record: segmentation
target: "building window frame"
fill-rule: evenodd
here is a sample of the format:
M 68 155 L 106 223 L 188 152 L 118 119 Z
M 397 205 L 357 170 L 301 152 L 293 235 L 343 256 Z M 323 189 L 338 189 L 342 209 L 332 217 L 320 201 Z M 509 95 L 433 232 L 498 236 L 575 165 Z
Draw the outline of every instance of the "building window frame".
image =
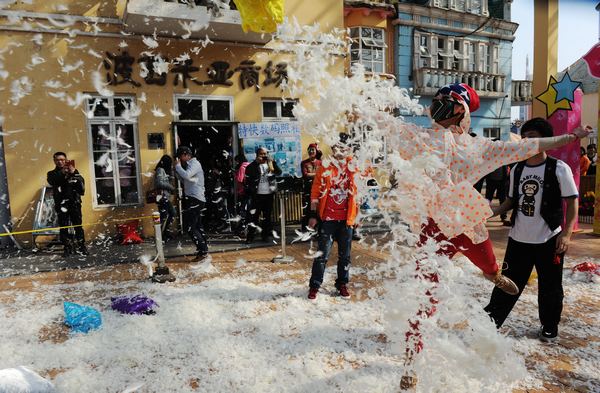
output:
M 501 128 L 499 127 L 486 127 L 484 128 L 483 129 L 483 136 L 487 138 L 494 139 L 500 139 L 501 137 Z
M 132 120 L 128 117 L 119 116 L 115 103 L 118 100 L 130 102 L 128 110 L 134 108 L 136 103 L 136 97 L 131 95 L 119 95 L 108 97 L 93 95 L 86 102 L 87 114 L 86 127 L 88 139 L 88 153 L 91 158 L 90 163 L 91 186 L 93 203 L 93 208 L 135 207 L 142 204 L 141 164 L 137 118 Z M 97 184 L 102 181 L 112 181 L 114 203 L 99 203 L 98 192 L 99 188 Z M 130 152 L 134 153 L 135 176 L 127 176 L 122 174 L 118 163 L 122 160 L 120 154 L 125 153 L 124 159 L 129 157 Z M 97 155 L 101 159 L 109 159 L 116 164 L 116 168 L 111 170 L 111 176 L 97 176 Z M 135 181 L 135 189 L 137 196 L 135 200 L 128 202 L 123 201 L 123 181 L 127 179 Z M 106 148 L 96 148 L 94 133 L 96 127 L 107 134 L 101 142 L 111 144 Z M 120 125 L 131 126 L 131 132 L 130 145 L 123 137 L 119 128 Z M 94 116 L 95 109 L 102 103 L 106 103 L 103 107 L 107 109 L 109 114 Z M 106 126 L 106 130 L 97 126 Z M 120 108 L 127 108 L 126 104 Z M 127 146 L 120 149 L 119 146 Z M 103 145 L 99 142 L 98 146 Z
M 174 108 L 174 121 L 185 123 L 186 122 L 202 122 L 229 123 L 234 121 L 234 108 L 233 106 L 234 102 L 232 96 L 207 95 L 175 94 L 173 102 Z M 180 100 L 196 101 L 196 100 L 201 102 L 201 118 L 187 119 L 181 119 L 180 104 Z M 216 102 L 228 102 L 228 114 L 226 119 L 218 119 L 210 118 L 209 107 L 209 101 Z
M 386 51 L 387 47 L 386 40 L 386 30 L 382 28 L 367 26 L 355 26 L 350 28 L 351 48 L 351 54 L 350 59 L 352 65 L 359 63 L 365 67 L 365 71 L 377 74 L 381 74 L 386 72 Z
M 422 34 L 417 37 L 417 43 L 419 63 L 418 62 L 419 67 L 431 67 L 432 60 L 432 56 L 430 48 L 431 46 L 431 35 Z
M 298 103 L 298 99 L 262 99 L 261 104 L 261 112 L 263 121 L 297 121 L 296 117 L 294 116 L 292 111 L 291 116 L 284 116 L 285 107 L 292 103 L 292 110 L 294 106 Z M 267 103 L 275 104 L 276 114 L 275 116 L 265 116 L 265 104 Z
M 433 6 L 437 8 L 456 11 L 461 12 L 465 12 L 485 16 L 489 15 L 488 8 L 488 0 L 433 0 Z
M 448 36 L 442 36 L 431 33 L 426 33 L 420 32 L 415 34 L 415 46 L 414 55 L 418 60 L 416 64 L 419 68 L 423 67 L 442 70 L 469 72 L 477 72 L 485 74 L 500 75 L 499 58 L 499 45 L 492 42 L 465 39 Z

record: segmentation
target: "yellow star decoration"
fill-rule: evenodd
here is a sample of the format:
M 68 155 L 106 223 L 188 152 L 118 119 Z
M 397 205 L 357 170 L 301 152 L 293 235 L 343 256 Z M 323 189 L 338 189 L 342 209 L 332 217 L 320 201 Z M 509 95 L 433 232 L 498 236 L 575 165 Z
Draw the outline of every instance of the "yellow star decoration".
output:
M 547 89 L 541 94 L 535 97 L 540 101 L 546 105 L 546 117 L 548 118 L 555 112 L 560 109 L 570 110 L 572 109 L 570 101 L 566 98 L 556 102 L 557 92 L 553 86 L 558 81 L 553 77 L 551 75 L 548 85 Z

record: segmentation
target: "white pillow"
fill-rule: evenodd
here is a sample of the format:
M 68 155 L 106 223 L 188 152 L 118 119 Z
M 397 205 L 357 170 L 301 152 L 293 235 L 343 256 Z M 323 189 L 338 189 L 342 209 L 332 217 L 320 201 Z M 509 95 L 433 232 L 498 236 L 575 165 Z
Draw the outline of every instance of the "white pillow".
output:
M 0 393 L 57 393 L 52 383 L 31 370 L 23 366 L 19 366 L 19 367 L 0 370 Z

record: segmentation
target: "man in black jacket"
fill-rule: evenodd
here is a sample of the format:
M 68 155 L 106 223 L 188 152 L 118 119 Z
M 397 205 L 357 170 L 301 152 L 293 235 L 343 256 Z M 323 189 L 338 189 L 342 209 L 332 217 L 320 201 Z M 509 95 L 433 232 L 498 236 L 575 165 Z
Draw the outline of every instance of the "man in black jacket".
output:
M 276 176 L 280 176 L 282 172 L 275 161 L 270 158 L 265 148 L 259 147 L 256 151 L 256 160 L 247 166 L 245 174 L 246 194 L 251 197 L 250 208 L 251 221 L 248 226 L 248 232 L 246 242 L 251 243 L 254 238 L 254 234 L 259 223 L 259 217 L 262 212 L 263 218 L 262 232 L 261 233 L 263 241 L 267 241 L 272 231 L 271 215 L 272 213 L 274 195 L 277 190 Z
M 64 255 L 68 256 L 75 251 L 83 256 L 88 254 L 85 244 L 84 231 L 82 227 L 81 198 L 84 194 L 85 190 L 85 186 L 84 179 L 74 167 L 74 162 L 67 160 L 67 155 L 63 152 L 57 152 L 53 155 L 53 159 L 56 166 L 55 169 L 47 173 L 47 181 L 53 188 L 53 193 L 54 201 L 60 227 L 75 225 L 75 238 L 73 239 L 69 233 L 69 228 L 60 228 L 60 240 L 64 247 Z

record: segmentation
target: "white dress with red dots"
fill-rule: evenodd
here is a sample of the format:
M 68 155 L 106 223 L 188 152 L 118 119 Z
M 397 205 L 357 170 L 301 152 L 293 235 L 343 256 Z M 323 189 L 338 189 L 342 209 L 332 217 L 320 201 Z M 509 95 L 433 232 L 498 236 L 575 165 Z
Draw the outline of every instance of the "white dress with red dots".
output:
M 428 216 L 434 220 L 443 234 L 449 239 L 464 234 L 476 244 L 483 242 L 489 237 L 484 224 L 492 214 L 489 203 L 473 186 L 478 180 L 499 167 L 524 160 L 540 152 L 538 139 L 525 139 L 515 142 L 493 141 L 487 138 L 471 136 L 465 133 L 458 133 L 434 123 L 432 130 L 412 125 L 402 125 L 397 131 L 399 141 L 413 141 L 413 143 L 396 143 L 401 158 L 408 160 L 420 155 L 428 157 L 429 163 L 424 170 L 432 182 L 421 192 L 412 192 L 409 198 L 414 205 L 414 209 L 404 209 L 403 217 L 407 220 L 413 230 L 419 232 L 424 219 L 416 213 L 412 216 L 406 212 L 418 212 L 420 206 L 424 205 Z M 412 183 L 413 190 L 420 185 Z

